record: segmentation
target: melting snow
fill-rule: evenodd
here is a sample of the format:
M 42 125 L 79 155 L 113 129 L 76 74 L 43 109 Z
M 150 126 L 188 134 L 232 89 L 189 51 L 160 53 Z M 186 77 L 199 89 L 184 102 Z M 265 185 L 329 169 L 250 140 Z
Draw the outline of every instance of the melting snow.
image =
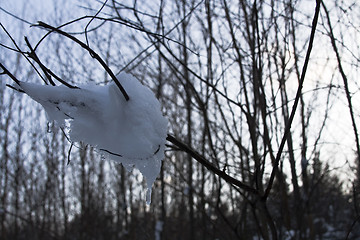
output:
M 105 86 L 91 85 L 84 85 L 76 89 L 69 88 L 65 86 L 52 86 L 21 82 L 21 88 L 33 99 L 41 104 L 45 109 L 50 120 L 54 120 L 60 125 L 65 127 L 65 120 L 69 119 L 70 125 L 69 134 L 72 141 L 82 141 L 96 147 L 110 158 L 123 164 L 130 171 L 134 166 L 137 167 L 146 179 L 148 188 L 146 199 L 149 202 L 150 189 L 160 171 L 161 161 L 164 157 L 164 152 L 167 130 L 167 119 L 162 115 L 159 101 L 155 97 L 151 90 L 143 85 L 135 78 L 127 74 L 120 74 L 118 79 L 130 97 L 130 101 L 126 101 L 124 97 L 116 85 L 112 83 Z

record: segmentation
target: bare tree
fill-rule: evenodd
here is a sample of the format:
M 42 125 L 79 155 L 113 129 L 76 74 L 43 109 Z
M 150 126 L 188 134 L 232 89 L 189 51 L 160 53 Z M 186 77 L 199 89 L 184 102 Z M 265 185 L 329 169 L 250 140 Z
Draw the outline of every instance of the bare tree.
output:
M 346 40 L 332 24 L 336 21 L 330 13 L 338 10 L 345 15 L 360 7 L 356 4 L 312 2 L 311 8 L 303 6 L 301 2 L 203 0 L 197 1 L 161 1 L 156 2 L 136 1 L 125 3 L 114 0 L 83 5 L 84 16 L 64 23 L 51 23 L 39 22 L 34 30 L 44 35 L 42 39 L 28 38 L 25 43 L 26 50 L 22 50 L 3 26 L 3 33 L 12 41 L 1 46 L 28 59 L 45 83 L 54 85 L 60 83 L 72 88 L 84 81 L 104 82 L 115 81 L 126 100 L 128 96 L 115 77 L 115 69 L 132 73 L 146 85 L 153 89 L 163 105 L 163 110 L 170 122 L 166 155 L 153 196 L 158 201 L 147 207 L 141 194 L 143 182 L 136 172 L 127 173 L 122 166 L 109 167 L 90 146 L 69 143 L 62 131 L 36 136 L 50 148 L 40 154 L 48 159 L 42 166 L 44 176 L 33 179 L 32 185 L 39 190 L 43 185 L 42 216 L 32 218 L 33 209 L 29 210 L 28 221 L 42 223 L 41 230 L 44 239 L 48 233 L 59 238 L 104 238 L 117 239 L 159 236 L 163 239 L 177 238 L 266 239 L 314 239 L 341 234 L 349 239 L 359 233 L 354 230 L 359 218 L 358 210 L 348 221 L 335 213 L 358 207 L 349 203 L 349 199 L 358 200 L 355 189 L 351 198 L 342 188 L 342 181 L 336 176 L 337 170 L 324 162 L 331 161 L 331 154 L 327 154 L 329 134 L 334 123 L 335 101 L 344 98 L 351 117 L 349 122 L 359 154 L 356 95 L 349 86 L 358 86 L 346 73 L 350 65 L 357 69 L 358 56 L 354 52 L 348 66 L 338 46 L 347 53 Z M 31 190 L 20 183 L 19 173 L 14 172 L 9 160 L 22 154 L 24 129 L 18 127 L 17 138 L 9 136 L 9 122 L 16 116 L 6 110 L 1 117 L 5 136 L 10 137 L 2 139 L 2 205 L 10 203 L 9 186 L 14 186 L 15 200 Z M 16 228 L 13 233 L 21 234 L 22 220 L 1 212 L 1 236 L 8 236 L 5 227 L 14 219 Z M 17 83 L 19 74 L 5 60 L 1 60 L 3 73 Z M 27 159 L 17 158 L 18 171 L 26 171 Z M 342 81 L 337 83 L 336 69 L 331 68 L 333 55 Z M 318 74 L 314 70 L 322 65 L 331 74 Z M 347 231 L 330 232 L 330 228 L 349 226 Z M 13 201 L 8 209 L 20 209 L 19 201 Z M 353 26 L 339 19 L 338 26 Z M 14 143 L 19 148 L 9 152 L 9 146 Z M 26 204 L 33 208 L 30 194 Z M 325 51 L 327 60 L 319 61 Z M 162 229 L 156 224 L 157 220 L 163 222 Z M 32 151 L 43 151 L 40 146 Z M 19 210 L 15 216 L 24 214 Z

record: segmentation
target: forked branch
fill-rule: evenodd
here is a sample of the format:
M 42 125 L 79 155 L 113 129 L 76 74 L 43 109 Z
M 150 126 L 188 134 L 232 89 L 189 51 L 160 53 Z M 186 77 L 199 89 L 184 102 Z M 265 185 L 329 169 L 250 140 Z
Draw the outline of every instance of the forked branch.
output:
M 91 56 L 97 60 L 102 66 L 110 76 L 120 90 L 127 102 L 129 99 L 129 97 L 127 93 L 121 84 L 117 79 L 115 75 L 109 67 L 99 55 L 86 44 L 81 41 L 75 37 L 63 31 L 58 28 L 54 27 L 43 22 L 39 21 L 37 25 L 32 25 L 35 26 L 42 27 L 58 33 L 70 39 L 75 42 L 83 48 L 87 50 Z

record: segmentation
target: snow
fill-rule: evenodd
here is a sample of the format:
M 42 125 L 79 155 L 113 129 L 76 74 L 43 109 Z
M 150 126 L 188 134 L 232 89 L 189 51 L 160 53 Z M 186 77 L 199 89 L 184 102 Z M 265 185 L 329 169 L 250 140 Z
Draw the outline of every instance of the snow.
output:
M 161 233 L 163 230 L 163 223 L 164 225 L 163 221 L 157 220 L 155 226 L 155 240 L 160 240 L 161 238 Z
M 151 203 L 151 192 L 152 194 L 151 188 L 148 187 L 145 193 L 145 198 L 147 205 L 150 205 Z
M 46 111 L 49 120 L 55 120 L 59 126 L 64 127 L 70 124 L 68 128 L 71 141 L 77 142 L 81 141 L 89 144 L 97 148 L 106 156 L 123 164 L 126 169 L 130 170 L 135 166 L 146 179 L 148 189 L 146 199 L 151 195 L 151 187 L 159 173 L 164 154 L 168 120 L 162 114 L 160 104 L 150 89 L 141 84 L 136 78 L 127 74 L 121 74 L 117 77 L 131 99 L 127 102 L 118 87 L 113 83 L 103 86 L 91 84 L 79 86 L 79 89 L 69 88 L 65 86 L 52 86 L 21 82 L 20 88 L 28 95 L 43 106 Z

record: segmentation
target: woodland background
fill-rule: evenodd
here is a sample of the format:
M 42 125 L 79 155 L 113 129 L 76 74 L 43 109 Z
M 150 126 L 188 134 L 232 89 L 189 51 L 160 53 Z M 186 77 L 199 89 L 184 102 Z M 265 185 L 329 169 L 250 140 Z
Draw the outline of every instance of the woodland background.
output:
M 93 147 L 80 143 L 71 144 L 61 129 L 47 120 L 44 111 L 28 97 L 6 86 L 14 84 L 8 75 L 1 75 L 0 103 L 0 239 L 264 239 L 360 239 L 360 152 L 358 127 L 360 123 L 360 86 L 358 77 L 360 66 L 360 7 L 357 1 L 260 0 L 246 1 L 221 0 L 95 1 L 64 1 L 1 1 L 0 63 L 20 80 L 41 83 L 41 77 L 48 83 L 49 70 L 70 84 L 92 83 L 103 84 L 112 80 L 99 63 L 73 41 L 56 32 L 46 35 L 49 30 L 30 25 L 40 20 L 48 24 L 62 30 L 79 39 L 100 55 L 114 72 L 125 71 L 132 74 L 152 89 L 162 104 L 164 114 L 169 120 L 169 133 L 193 149 L 189 152 L 169 141 L 160 174 L 153 187 L 151 206 L 145 204 L 144 182 L 138 170 L 128 172 L 119 164 L 106 160 Z M 315 35 L 301 94 L 296 97 L 313 31 Z M 194 158 L 196 153 L 221 172 L 216 174 Z M 284 135 L 294 104 L 299 100 L 289 134 Z M 314 25 L 315 6 L 319 7 L 318 23 Z M 227 175 L 240 182 L 228 181 Z M 284 137 L 284 150 L 280 147 Z

